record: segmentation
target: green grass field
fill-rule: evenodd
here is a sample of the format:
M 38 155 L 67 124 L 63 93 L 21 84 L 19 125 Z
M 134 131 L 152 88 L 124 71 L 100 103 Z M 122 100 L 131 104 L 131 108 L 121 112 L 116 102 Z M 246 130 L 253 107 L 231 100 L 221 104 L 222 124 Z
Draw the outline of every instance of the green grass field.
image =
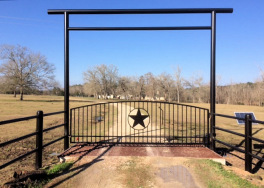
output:
M 35 115 L 38 110 L 41 110 L 45 113 L 55 112 L 63 110 L 64 98 L 59 96 L 43 96 L 25 95 L 24 101 L 20 101 L 18 97 L 16 99 L 11 95 L 0 95 L 0 121 L 17 118 Z M 34 132 L 36 129 L 36 120 L 32 120 L 4 125 L 0 125 L 0 142 L 2 142 Z M 22 154 L 35 148 L 35 137 L 34 137 L 3 147 L 0 156 L 0 163 L 2 164 Z M 220 114 L 234 115 L 234 112 L 254 112 L 257 119 L 260 120 L 264 120 L 264 108 L 256 106 L 232 105 L 216 104 L 216 112 Z M 34 168 L 35 155 L 32 155 L 0 171 L 0 175 L 3 182 L 5 180 L 17 169 L 24 169 L 29 170 Z M 57 157 L 50 154 L 59 153 L 63 151 L 63 141 L 60 141 L 46 148 L 43 155 L 43 165 L 49 165 L 57 162 Z M 244 133 L 244 126 L 237 124 L 236 120 L 218 117 L 216 119 L 216 126 L 237 132 Z M 220 131 L 216 131 L 217 139 L 227 142 L 234 145 L 243 144 L 244 138 Z M 92 98 L 70 97 L 70 108 L 91 104 L 95 103 L 99 101 Z M 44 129 L 53 126 L 58 125 L 63 123 L 63 114 L 43 118 L 44 119 Z M 44 144 L 62 136 L 63 136 L 63 127 L 50 131 L 44 135 Z M 252 131 L 255 137 L 262 139 L 264 138 L 264 125 L 253 125 L 253 129 Z M 205 108 L 209 108 L 210 104 L 188 104 L 193 106 L 197 106 Z

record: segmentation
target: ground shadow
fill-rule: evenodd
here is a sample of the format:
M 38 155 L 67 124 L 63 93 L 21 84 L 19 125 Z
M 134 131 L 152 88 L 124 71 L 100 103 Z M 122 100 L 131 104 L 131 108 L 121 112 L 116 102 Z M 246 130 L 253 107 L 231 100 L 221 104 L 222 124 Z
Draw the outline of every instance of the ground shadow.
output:
M 94 164 L 103 160 L 103 159 L 100 158 L 105 155 L 107 152 L 111 150 L 111 148 L 115 145 L 104 146 L 107 147 L 108 147 L 105 151 L 90 162 L 77 167 L 73 168 L 68 171 L 54 177 L 57 178 L 66 174 L 71 174 L 71 175 L 61 180 L 50 186 L 52 188 L 59 186 L 59 185 L 65 181 L 70 179 L 74 177 L 84 171 L 88 168 L 92 166 Z M 81 155 L 75 162 L 74 160 L 74 164 L 81 160 L 83 157 L 92 151 L 98 149 L 102 147 L 102 146 L 103 145 L 99 144 L 93 148 L 88 150 Z
M 245 161 L 245 159 L 231 152 L 235 151 L 235 149 L 233 148 L 228 149 L 226 148 L 216 148 L 217 153 L 218 153 L 223 156 L 224 154 L 225 156 L 228 152 L 231 156 L 232 155 L 244 161 Z M 252 169 L 251 173 L 257 173 L 260 169 L 264 169 L 262 166 L 263 165 L 263 161 L 260 160 L 256 163 L 251 162 L 253 163 L 251 164 L 256 166 Z M 235 145 L 235 147 L 239 147 L 241 148 L 242 146 L 244 150 L 246 148 L 242 145 L 245 143 L 245 139 L 243 139 L 240 143 Z M 251 150 L 256 152 L 255 156 L 256 155 L 262 154 L 263 155 L 262 158 L 264 158 L 264 154 L 262 153 L 262 149 L 264 148 L 259 148 L 259 150 L 253 150 L 255 149 Z M 264 128 L 261 128 L 257 130 L 253 133 L 252 132 L 252 137 L 258 133 L 259 132 L 263 130 Z

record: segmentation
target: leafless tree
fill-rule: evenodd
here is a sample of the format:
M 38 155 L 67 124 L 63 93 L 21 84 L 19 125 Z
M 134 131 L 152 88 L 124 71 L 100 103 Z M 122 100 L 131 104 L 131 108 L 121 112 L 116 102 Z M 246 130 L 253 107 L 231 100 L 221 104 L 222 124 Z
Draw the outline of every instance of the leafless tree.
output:
M 166 101 L 171 101 L 172 97 L 173 89 L 174 85 L 174 81 L 171 75 L 166 73 L 163 73 L 158 76 L 158 85 L 160 89 L 160 91 L 163 95 Z
M 148 72 L 150 73 L 146 73 L 144 76 L 145 80 L 146 87 L 145 85 L 146 91 L 146 95 L 149 99 L 154 100 L 156 99 L 157 89 L 157 81 L 155 77 L 152 73 Z
M 197 97 L 197 102 L 202 102 L 201 99 L 201 92 L 203 83 L 203 79 L 202 75 L 198 74 L 199 73 L 194 73 L 190 79 L 189 80 L 185 80 L 185 84 L 192 92 L 192 100 L 193 104 L 196 100 L 195 100 Z
M 12 87 L 14 92 L 18 88 L 20 92 L 20 100 L 23 100 L 23 95 L 25 90 L 30 90 L 35 89 L 42 90 L 51 87 L 52 80 L 54 80 L 54 73 L 53 73 L 55 69 L 53 65 L 47 62 L 47 58 L 39 53 L 35 53 L 28 49 L 28 48 L 17 45 L 18 46 L 6 45 L 2 45 L 0 48 L 0 58 L 5 62 L 0 65 L 0 74 L 4 79 L 8 80 L 7 84 Z
M 146 95 L 145 92 L 145 83 L 146 85 L 145 78 L 142 76 L 141 75 L 136 83 L 136 88 L 137 94 L 139 98 L 139 100 L 140 100 L 144 99 Z
M 105 98 L 109 95 L 112 94 L 112 95 L 116 95 L 116 91 L 118 82 L 118 69 L 114 65 L 110 65 L 108 66 L 103 64 L 94 67 L 84 72 L 84 79 L 86 83 L 86 86 L 84 87 L 90 87 L 89 90 L 93 90 L 95 93 L 95 95 L 102 95 L 104 99 Z
M 73 96 L 79 96 L 77 97 L 81 96 L 84 96 L 84 92 L 83 85 L 79 85 L 81 84 L 77 85 L 70 86 L 69 91 L 70 95 Z
M 174 71 L 175 78 L 176 84 L 177 101 L 179 104 L 180 100 L 180 94 L 182 90 L 183 92 L 183 80 L 185 79 L 183 79 L 181 74 L 181 70 L 179 66 L 177 66 L 177 70 Z
M 130 90 L 132 82 L 131 83 L 132 79 L 131 78 L 123 76 L 124 77 L 120 77 L 118 81 L 118 85 L 117 92 L 120 96 L 121 95 L 125 96 L 126 99 L 129 99 L 131 94 L 131 90 Z

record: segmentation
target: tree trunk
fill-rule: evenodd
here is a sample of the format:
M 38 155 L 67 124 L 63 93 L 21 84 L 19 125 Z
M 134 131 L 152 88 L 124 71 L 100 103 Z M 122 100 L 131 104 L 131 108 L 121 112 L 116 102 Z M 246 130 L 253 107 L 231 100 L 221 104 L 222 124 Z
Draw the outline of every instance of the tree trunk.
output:
M 23 98 L 23 88 L 21 86 L 20 91 L 20 99 L 22 102 Z
M 16 90 L 14 90 L 14 96 L 16 99 Z

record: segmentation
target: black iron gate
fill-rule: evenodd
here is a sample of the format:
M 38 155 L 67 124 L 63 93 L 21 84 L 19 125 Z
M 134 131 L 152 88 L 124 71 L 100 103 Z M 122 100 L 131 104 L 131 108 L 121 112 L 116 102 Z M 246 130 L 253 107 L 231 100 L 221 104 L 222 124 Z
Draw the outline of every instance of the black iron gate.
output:
M 125 144 L 200 144 L 208 146 L 209 144 L 209 110 L 204 108 L 181 104 L 164 102 L 144 101 L 122 101 L 118 102 L 99 103 L 70 109 L 70 138 L 71 143 L 85 143 L 94 144 L 98 143 Z

